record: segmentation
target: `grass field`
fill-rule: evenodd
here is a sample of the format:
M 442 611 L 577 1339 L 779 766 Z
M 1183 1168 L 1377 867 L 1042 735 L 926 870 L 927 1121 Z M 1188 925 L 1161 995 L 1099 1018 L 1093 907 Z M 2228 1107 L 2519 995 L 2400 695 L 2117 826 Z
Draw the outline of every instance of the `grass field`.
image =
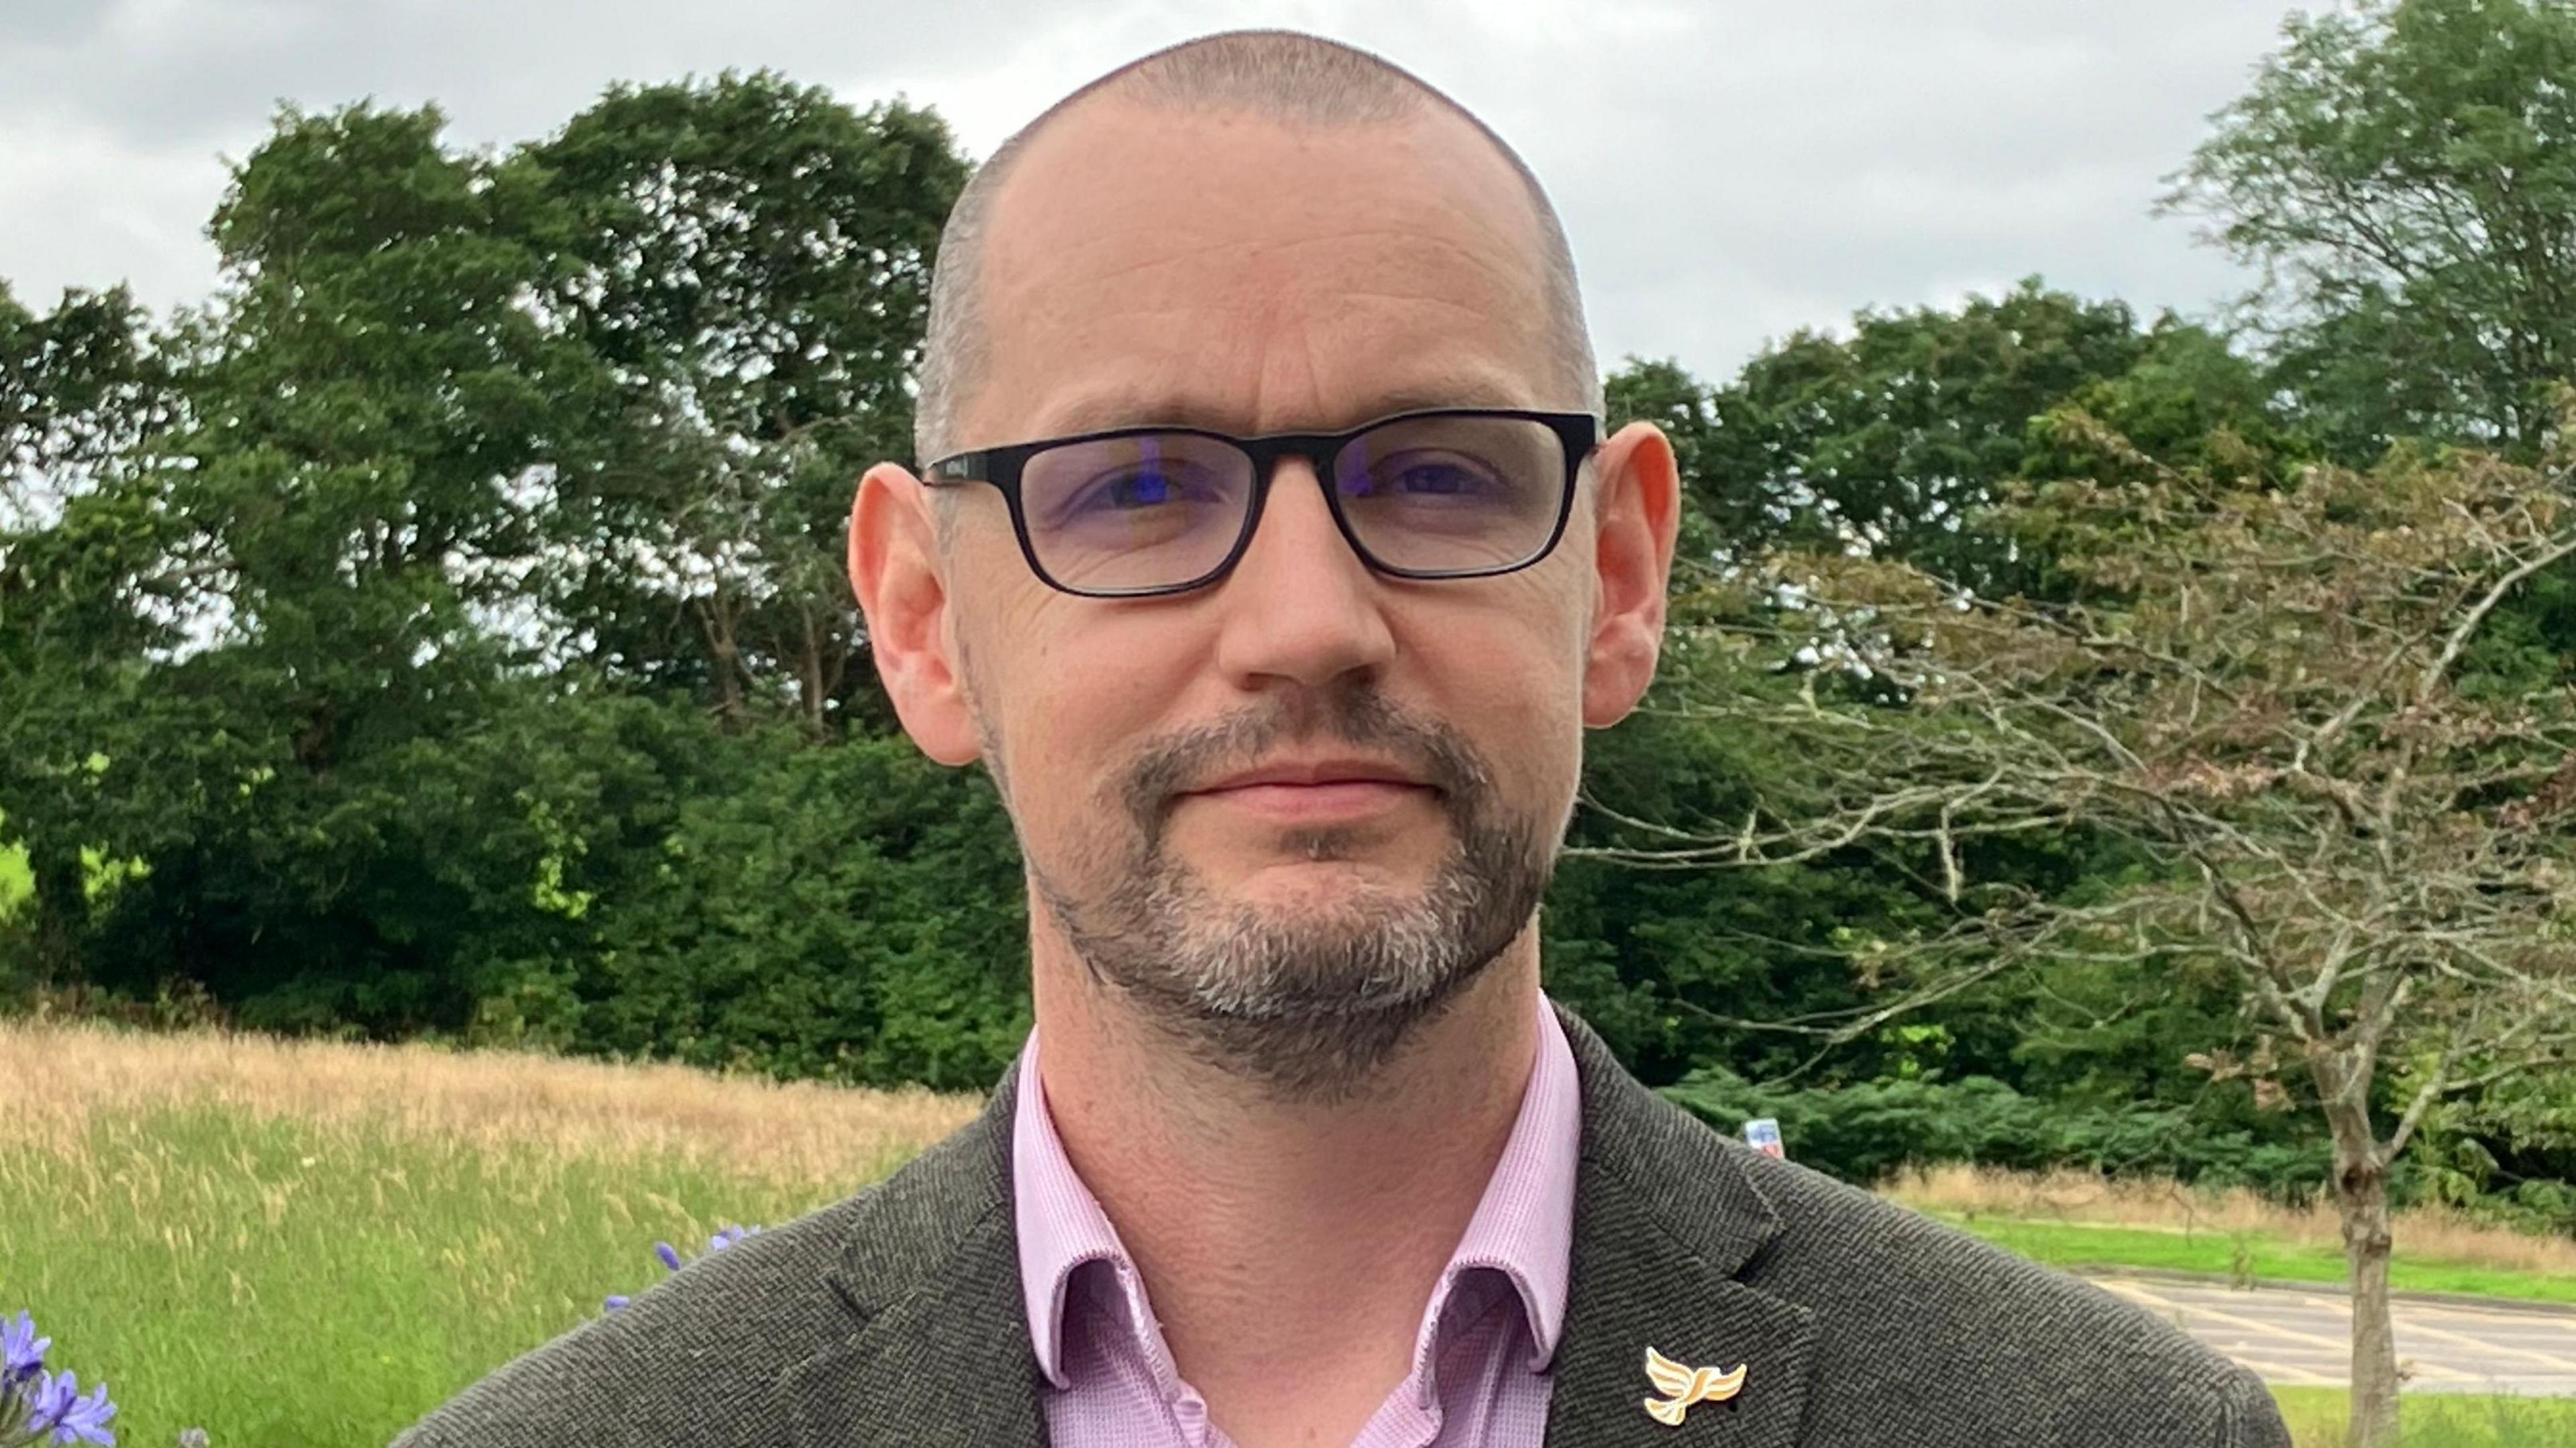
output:
M 2339 1228 L 2330 1205 L 2291 1210 L 2244 1192 L 2209 1194 L 2156 1183 L 2113 1184 L 2080 1172 L 2038 1177 L 1954 1167 L 1914 1175 L 1892 1186 L 1889 1195 L 2002 1246 L 2063 1269 L 2118 1268 L 2172 1270 L 2276 1281 L 2339 1283 L 2347 1276 Z M 2399 1291 L 2441 1292 L 2576 1304 L 2576 1242 L 2513 1232 L 2437 1209 L 2400 1212 L 2394 1227 L 2400 1248 L 2391 1268 L 2391 1283 Z
M 2402 1441 L 2406 1448 L 2562 1448 L 2576 1441 L 2576 1400 L 2454 1396 L 2417 1393 L 2404 1399 Z M 2337 1389 L 2291 1387 L 2274 1389 L 2299 1448 L 2346 1448 L 2349 1407 L 2347 1393 Z
M 165 1448 L 182 1427 L 205 1427 L 216 1446 L 377 1445 L 487 1369 L 599 1312 L 603 1294 L 638 1291 L 664 1275 L 649 1249 L 660 1238 L 692 1254 L 722 1225 L 777 1223 L 853 1191 L 972 1113 L 966 1099 L 727 1080 L 688 1070 L 198 1035 L 154 1037 L 0 1021 L 0 1315 L 28 1307 L 55 1341 L 52 1362 L 111 1385 L 126 1448 Z M 2415 1442 L 2482 1448 L 2533 1448 L 2576 1441 L 2576 1405 L 2420 1397 L 2408 1399 Z M 2337 1443 L 2337 1394 L 2284 1392 L 2306 1448 Z M 1972 1183 L 1920 1184 L 1959 1213 L 2001 1216 Z M 2120 1230 L 2162 1241 L 2161 1223 L 2134 1221 Z
M 184 1426 L 205 1427 L 216 1445 L 377 1445 L 492 1366 L 598 1312 L 605 1293 L 637 1291 L 664 1275 L 650 1249 L 661 1238 L 693 1255 L 721 1225 L 777 1223 L 855 1189 L 963 1120 L 973 1107 L 961 1099 L 733 1082 L 674 1068 L 617 1068 L 512 1057 L 194 1037 L 153 1038 L 0 1025 L 0 1292 L 0 1314 L 28 1307 L 55 1342 L 50 1362 L 111 1385 L 122 1444 L 164 1448 Z

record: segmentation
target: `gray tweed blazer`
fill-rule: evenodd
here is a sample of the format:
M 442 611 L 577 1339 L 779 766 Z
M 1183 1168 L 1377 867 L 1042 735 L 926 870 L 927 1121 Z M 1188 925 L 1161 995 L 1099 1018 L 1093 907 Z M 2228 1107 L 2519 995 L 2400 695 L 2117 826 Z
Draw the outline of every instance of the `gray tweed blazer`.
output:
M 1577 1059 L 1584 1114 L 1568 1310 L 1554 1371 L 1545 1443 L 1558 1447 L 1838 1448 L 2287 1448 L 2289 1440 L 2269 1396 L 2251 1374 L 2090 1285 L 2033 1265 L 1811 1171 L 1753 1152 L 1676 1109 L 1627 1075 L 1594 1033 L 1559 1006 Z M 981 1117 L 873 1188 L 693 1263 L 633 1301 L 507 1364 L 399 1437 L 396 1448 L 733 1448 L 742 1445 L 1043 1448 L 1044 1420 L 1019 1287 L 1010 1190 L 1012 1093 L 1007 1076 Z M 1698 1404 L 1672 1427 L 1646 1414 L 1648 1346 L 1687 1365 L 1748 1370 L 1734 1402 Z

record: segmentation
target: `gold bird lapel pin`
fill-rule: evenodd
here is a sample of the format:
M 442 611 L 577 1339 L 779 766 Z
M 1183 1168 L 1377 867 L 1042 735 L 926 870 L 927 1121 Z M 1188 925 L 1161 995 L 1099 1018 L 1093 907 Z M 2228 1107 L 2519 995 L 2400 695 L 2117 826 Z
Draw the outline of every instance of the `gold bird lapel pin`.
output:
M 1655 1388 L 1666 1396 L 1642 1400 L 1646 1413 L 1667 1426 L 1680 1426 L 1689 1407 L 1697 1403 L 1730 1401 L 1742 1390 L 1748 1370 L 1744 1363 L 1725 1373 L 1713 1368 L 1693 1368 L 1667 1358 L 1650 1345 L 1645 1350 L 1645 1372 Z

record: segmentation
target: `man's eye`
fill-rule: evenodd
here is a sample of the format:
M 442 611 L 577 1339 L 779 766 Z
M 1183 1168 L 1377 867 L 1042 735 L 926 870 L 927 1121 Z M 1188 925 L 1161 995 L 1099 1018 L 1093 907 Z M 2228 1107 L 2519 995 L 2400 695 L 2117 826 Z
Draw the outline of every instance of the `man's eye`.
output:
M 1493 470 L 1462 458 L 1418 455 L 1385 459 L 1345 486 L 1345 496 L 1394 500 L 1491 495 L 1499 490 Z
M 1468 469 L 1450 464 L 1424 464 L 1406 468 L 1395 478 L 1394 485 L 1398 491 L 1417 494 L 1449 494 L 1479 491 L 1484 481 L 1482 477 Z
M 1157 469 L 1140 469 L 1097 482 L 1086 493 L 1086 507 L 1126 510 L 1150 507 L 1175 501 L 1187 490 L 1184 481 L 1169 471 Z

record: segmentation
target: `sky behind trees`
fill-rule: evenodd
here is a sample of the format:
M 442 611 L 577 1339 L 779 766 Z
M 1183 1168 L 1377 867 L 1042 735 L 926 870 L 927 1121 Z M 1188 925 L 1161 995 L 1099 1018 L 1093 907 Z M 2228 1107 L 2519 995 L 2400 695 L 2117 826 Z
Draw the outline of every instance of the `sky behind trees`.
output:
M 279 100 L 321 110 L 358 98 L 445 107 L 456 143 L 502 145 L 551 133 L 608 85 L 767 65 L 860 105 L 899 93 L 940 110 L 977 158 L 1066 90 L 1145 50 L 1214 29 L 1283 24 L 1364 45 L 1417 72 L 1482 115 L 1526 155 L 1564 211 L 1605 367 L 1630 354 L 1677 358 L 1700 375 L 1728 375 L 1767 338 L 1839 321 L 1859 306 L 1946 303 L 2035 272 L 2080 293 L 2207 313 L 2248 281 L 2221 253 L 2194 243 L 2192 222 L 2149 215 L 2153 198 L 2275 39 L 2283 10 L 2257 0 L 2174 0 L 2152 7 L 2076 6 L 2049 0 L 1961 0 L 1931 8 L 1888 0 L 1791 7 L 1731 0 L 1433 0 L 1397 7 L 1347 0 L 1120 0 L 1069 8 L 1016 0 L 835 4 L 820 0 L 453 0 L 10 0 L 0 18 L 0 278 L 40 311 L 64 288 L 127 281 L 155 308 L 200 297 L 214 282 L 215 253 L 202 234 L 227 170 L 263 138 Z

